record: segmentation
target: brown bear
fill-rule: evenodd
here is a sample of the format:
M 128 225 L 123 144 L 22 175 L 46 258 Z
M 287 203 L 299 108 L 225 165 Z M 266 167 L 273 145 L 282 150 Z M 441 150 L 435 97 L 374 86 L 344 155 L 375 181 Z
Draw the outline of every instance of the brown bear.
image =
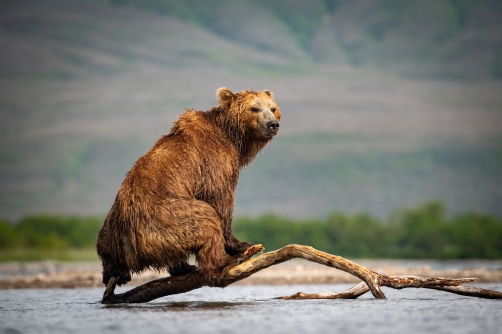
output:
M 240 170 L 251 162 L 257 154 L 278 132 L 281 114 L 270 90 L 258 91 L 248 90 L 234 93 L 223 86 L 216 91 L 219 105 L 205 112 L 188 110 L 179 117 L 168 134 L 160 138 L 150 150 L 136 162 L 127 174 L 99 233 L 96 247 L 103 266 L 103 283 L 107 284 L 111 276 L 117 277 L 119 286 L 131 280 L 131 273 L 139 273 L 148 268 L 168 270 L 171 275 L 181 275 L 197 269 L 187 263 L 189 256 L 194 253 L 202 274 L 211 282 L 216 282 L 231 268 L 244 260 L 243 252 L 253 244 L 237 240 L 232 233 L 231 226 L 235 192 Z

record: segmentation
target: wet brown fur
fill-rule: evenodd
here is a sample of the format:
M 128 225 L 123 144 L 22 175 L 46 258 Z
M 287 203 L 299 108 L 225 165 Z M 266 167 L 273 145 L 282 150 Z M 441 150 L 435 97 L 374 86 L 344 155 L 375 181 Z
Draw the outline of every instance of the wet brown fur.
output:
M 252 244 L 239 242 L 232 234 L 231 227 L 235 191 L 240 170 L 254 159 L 257 154 L 274 136 L 264 132 L 264 122 L 274 118 L 279 122 L 281 115 L 270 91 L 257 92 L 251 90 L 234 93 L 223 87 L 217 91 L 219 105 L 205 112 L 188 110 L 180 116 L 168 134 L 160 138 L 152 148 L 138 160 L 127 174 L 119 190 L 114 203 L 98 235 L 97 250 L 103 264 L 103 280 L 105 285 L 111 276 L 119 277 L 119 284 L 126 284 L 130 279 L 131 273 L 139 273 L 148 268 L 160 269 L 187 268 L 189 254 L 195 254 L 199 266 L 208 279 L 217 280 L 226 270 L 242 261 L 241 253 Z

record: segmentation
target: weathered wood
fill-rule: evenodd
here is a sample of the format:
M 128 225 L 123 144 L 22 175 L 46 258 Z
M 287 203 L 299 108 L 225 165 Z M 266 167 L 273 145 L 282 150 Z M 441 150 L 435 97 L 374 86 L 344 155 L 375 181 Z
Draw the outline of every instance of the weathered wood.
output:
M 113 294 L 103 297 L 102 303 L 107 304 L 130 303 L 141 303 L 146 302 L 165 296 L 183 293 L 209 285 L 201 273 L 197 271 L 187 275 L 163 278 L 151 281 L 130 290 L 121 294 Z
M 114 290 L 116 285 L 116 278 L 112 277 L 108 284 L 102 299 L 102 303 L 106 304 L 129 303 L 140 303 L 147 302 L 165 296 L 183 293 L 200 288 L 204 286 L 213 286 L 224 287 L 231 283 L 226 284 L 222 281 L 216 284 L 212 282 L 207 281 L 200 271 L 197 270 L 185 275 L 163 278 L 151 281 L 130 290 L 121 294 L 114 294 Z M 263 245 L 254 245 L 245 251 L 244 254 L 248 261 L 254 255 L 264 250 Z M 225 278 L 228 277 L 228 271 Z M 235 267 L 229 269 L 235 269 Z
M 459 285 L 461 286 L 442 286 L 438 287 L 432 286 L 426 288 L 450 292 L 456 294 L 472 297 L 476 297 L 488 299 L 502 299 L 502 292 L 485 289 L 475 287 L 471 286 L 465 286 Z
M 409 276 L 390 276 L 380 275 L 382 280 L 382 285 L 388 287 L 396 289 L 409 288 L 425 288 L 433 286 L 437 287 L 446 286 L 457 286 L 464 283 L 468 283 L 477 280 L 476 278 L 470 278 L 450 279 L 439 277 L 431 277 Z
M 104 300 L 112 296 L 116 287 L 118 279 L 117 277 L 111 277 L 107 285 L 103 296 L 103 300 Z
M 364 282 L 360 282 L 349 289 L 345 291 L 341 292 L 330 292 L 314 293 L 310 294 L 301 292 L 299 292 L 293 295 L 287 296 L 278 297 L 275 299 L 290 300 L 313 299 L 355 299 L 369 291 L 368 286 Z
M 375 298 L 386 298 L 381 289 L 380 275 L 351 261 L 347 260 L 342 257 L 319 251 L 309 246 L 296 245 L 292 244 L 280 249 L 276 251 L 266 253 L 260 256 L 240 264 L 230 270 L 224 280 L 223 287 L 245 278 L 257 272 L 270 266 L 278 264 L 289 260 L 293 258 L 300 258 L 342 270 L 355 276 L 366 282 Z
M 398 289 L 409 288 L 425 288 L 439 290 L 467 296 L 491 299 L 502 299 L 502 292 L 495 291 L 465 286 L 461 286 L 460 284 L 472 282 L 476 280 L 475 278 L 449 279 L 437 277 L 427 277 L 427 278 L 415 276 L 387 276 L 381 275 L 382 281 L 382 286 Z M 360 282 L 348 290 L 341 292 L 334 292 L 314 293 L 310 294 L 299 292 L 293 295 L 289 296 L 278 297 L 277 299 L 289 300 L 308 299 L 356 299 L 370 290 L 364 282 Z
M 355 276 L 363 281 L 344 292 L 330 293 L 305 294 L 300 292 L 292 296 L 278 297 L 285 300 L 294 299 L 354 299 L 370 290 L 375 298 L 386 298 L 380 287 L 385 286 L 398 289 L 413 287 L 418 288 L 427 288 L 446 291 L 463 295 L 484 298 L 502 298 L 502 292 L 462 286 L 460 284 L 476 280 L 471 278 L 459 279 L 449 279 L 437 277 L 430 277 L 426 278 L 414 276 L 389 276 L 381 275 L 342 257 L 319 251 L 309 246 L 295 245 L 289 245 L 276 251 L 269 252 L 254 258 L 250 257 L 264 250 L 261 245 L 256 245 L 249 248 L 245 253 L 246 261 L 230 269 L 219 282 L 210 282 L 198 271 L 193 272 L 182 276 L 168 277 L 151 281 L 121 294 L 114 294 L 116 279 L 112 278 L 109 283 L 103 296 L 102 303 L 108 304 L 123 303 L 138 303 L 147 302 L 160 297 L 187 292 L 205 286 L 219 287 L 223 288 L 231 284 L 246 278 L 259 271 L 269 267 L 289 260 L 293 258 L 300 258 L 342 270 Z

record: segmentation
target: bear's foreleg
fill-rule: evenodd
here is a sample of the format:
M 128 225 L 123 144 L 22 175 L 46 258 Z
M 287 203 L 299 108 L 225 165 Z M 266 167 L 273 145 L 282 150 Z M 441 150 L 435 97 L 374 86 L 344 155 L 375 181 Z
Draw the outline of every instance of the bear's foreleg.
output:
M 233 193 L 220 194 L 221 198 L 213 204 L 214 209 L 220 218 L 222 227 L 225 244 L 225 250 L 228 255 L 234 256 L 242 253 L 250 247 L 254 245 L 249 242 L 241 242 L 233 235 L 231 227 L 232 221 L 233 204 L 234 200 Z M 228 203 L 233 203 L 230 207 Z
M 246 260 L 246 256 L 242 253 L 247 247 L 233 255 L 228 255 L 226 251 L 224 234 L 220 217 L 212 206 L 204 202 L 196 200 L 177 200 L 169 205 L 169 214 L 178 218 L 177 225 L 189 227 L 190 232 L 182 236 L 176 236 L 176 239 L 193 244 L 192 248 L 190 252 L 195 253 L 197 262 L 201 272 L 209 282 L 215 285 L 225 276 L 229 269 Z M 181 268 L 186 269 L 185 263 L 182 263 Z M 175 228 L 171 233 L 175 230 L 181 232 L 181 229 Z M 176 274 L 177 268 L 173 268 Z M 189 240 L 182 240 L 186 238 Z

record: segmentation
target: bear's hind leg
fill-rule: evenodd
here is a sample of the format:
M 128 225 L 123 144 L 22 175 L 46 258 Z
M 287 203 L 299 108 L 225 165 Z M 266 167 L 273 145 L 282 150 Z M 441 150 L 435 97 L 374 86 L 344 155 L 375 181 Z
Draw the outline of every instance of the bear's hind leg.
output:
M 211 205 L 202 201 L 196 200 L 172 199 L 163 199 L 163 204 L 159 211 L 160 215 L 152 220 L 152 232 L 147 234 L 152 238 L 141 242 L 153 250 L 166 250 L 162 252 L 154 252 L 149 256 L 155 259 L 156 263 L 150 262 L 149 264 L 158 267 L 165 263 L 169 271 L 175 275 L 181 275 L 192 268 L 187 264 L 188 254 L 195 254 L 198 266 L 201 272 L 209 282 L 218 282 L 230 268 L 245 260 L 246 256 L 241 253 L 235 256 L 230 256 L 225 250 L 225 242 L 221 220 L 219 216 Z

